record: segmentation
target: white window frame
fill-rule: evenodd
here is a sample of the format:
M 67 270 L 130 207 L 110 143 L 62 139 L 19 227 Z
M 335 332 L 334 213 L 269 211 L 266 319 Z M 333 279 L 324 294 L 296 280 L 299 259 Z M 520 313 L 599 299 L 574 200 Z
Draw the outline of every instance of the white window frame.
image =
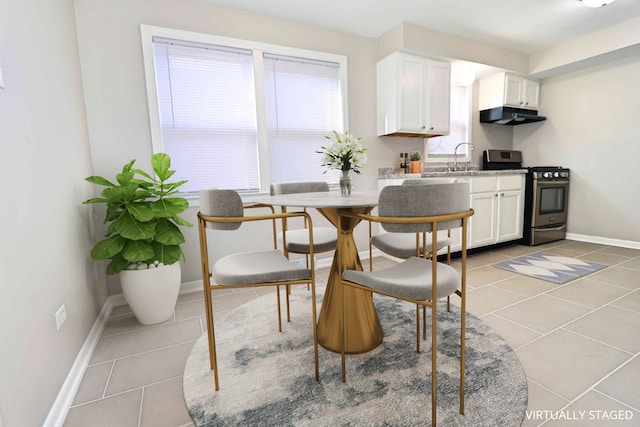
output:
M 163 152 L 162 136 L 155 69 L 153 39 L 155 37 L 252 50 L 256 104 L 257 140 L 260 183 L 259 194 L 268 193 L 270 184 L 268 160 L 267 128 L 266 124 L 267 120 L 265 97 L 263 53 L 265 53 L 338 63 L 340 67 L 339 77 L 340 85 L 343 129 L 335 129 L 341 131 L 349 129 L 348 115 L 347 56 L 277 45 L 220 36 L 141 24 L 140 28 L 143 56 L 153 153 Z
M 460 86 L 465 88 L 466 92 L 466 99 L 468 106 L 468 121 L 467 132 L 465 140 L 460 142 L 467 142 L 472 143 L 472 132 L 473 124 L 472 120 L 473 112 L 472 110 L 473 106 L 472 102 L 473 98 L 473 86 L 465 86 L 452 84 L 451 86 Z M 435 164 L 448 163 L 454 162 L 454 153 L 451 152 L 450 156 L 430 156 L 428 150 L 428 145 L 430 138 L 425 138 L 424 143 L 425 163 Z M 471 150 L 469 149 L 469 145 L 462 146 L 457 158 L 458 162 L 467 162 L 471 161 Z

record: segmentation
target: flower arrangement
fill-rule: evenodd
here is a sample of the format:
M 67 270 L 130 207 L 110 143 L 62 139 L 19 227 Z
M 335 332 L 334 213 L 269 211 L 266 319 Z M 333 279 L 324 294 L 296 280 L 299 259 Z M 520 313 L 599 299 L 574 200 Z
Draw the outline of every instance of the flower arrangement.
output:
M 333 142 L 328 147 L 322 146 L 323 151 L 316 152 L 323 154 L 322 159 L 322 166 L 326 166 L 330 169 L 337 169 L 346 172 L 352 170 L 359 175 L 360 169 L 366 165 L 367 155 L 364 153 L 368 150 L 359 142 L 361 138 L 355 137 L 347 131 L 340 133 L 334 130 L 331 135 L 324 136 Z

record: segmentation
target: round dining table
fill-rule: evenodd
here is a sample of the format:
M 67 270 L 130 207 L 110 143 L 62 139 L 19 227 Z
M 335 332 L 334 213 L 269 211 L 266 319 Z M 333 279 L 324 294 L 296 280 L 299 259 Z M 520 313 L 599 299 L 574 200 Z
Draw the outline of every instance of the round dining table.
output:
M 299 193 L 269 196 L 259 196 L 254 198 L 254 202 L 277 206 L 288 206 L 314 208 L 338 229 L 338 221 L 342 221 L 341 228 L 342 232 L 338 234 L 337 245 L 334 255 L 317 323 L 318 342 L 326 349 L 340 353 L 342 348 L 341 325 L 343 290 L 339 285 L 342 272 L 348 269 L 363 270 L 353 235 L 353 230 L 361 220 L 339 216 L 344 212 L 360 214 L 368 214 L 377 206 L 379 191 L 353 191 L 351 195 L 343 196 L 338 192 L 329 192 Z M 347 309 L 346 352 L 351 354 L 367 352 L 375 348 L 382 342 L 383 336 L 382 330 L 372 298 L 372 293 L 349 287 L 345 289 L 348 294 L 349 305 Z

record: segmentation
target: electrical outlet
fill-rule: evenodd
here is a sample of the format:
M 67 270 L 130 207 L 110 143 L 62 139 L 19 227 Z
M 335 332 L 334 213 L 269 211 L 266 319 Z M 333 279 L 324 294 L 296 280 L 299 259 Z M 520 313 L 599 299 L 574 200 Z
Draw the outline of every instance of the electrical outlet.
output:
M 56 327 L 57 331 L 59 331 L 67 319 L 67 317 L 66 308 L 64 304 L 56 311 L 55 315 Z
M 4 79 L 2 69 L 2 62 L 0 58 L 0 89 L 4 89 L 5 85 L 4 84 Z M 0 427 L 2 427 L 1 424 Z M 1 418 L 0 420 L 1 422 Z

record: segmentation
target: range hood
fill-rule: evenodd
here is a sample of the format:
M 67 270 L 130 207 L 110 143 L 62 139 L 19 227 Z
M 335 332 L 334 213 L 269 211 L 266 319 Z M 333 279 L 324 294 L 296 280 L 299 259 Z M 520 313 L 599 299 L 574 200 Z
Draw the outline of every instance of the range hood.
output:
M 505 125 L 517 125 L 547 120 L 546 117 L 537 115 L 537 110 L 531 110 L 504 106 L 480 111 L 480 123 L 491 123 Z

